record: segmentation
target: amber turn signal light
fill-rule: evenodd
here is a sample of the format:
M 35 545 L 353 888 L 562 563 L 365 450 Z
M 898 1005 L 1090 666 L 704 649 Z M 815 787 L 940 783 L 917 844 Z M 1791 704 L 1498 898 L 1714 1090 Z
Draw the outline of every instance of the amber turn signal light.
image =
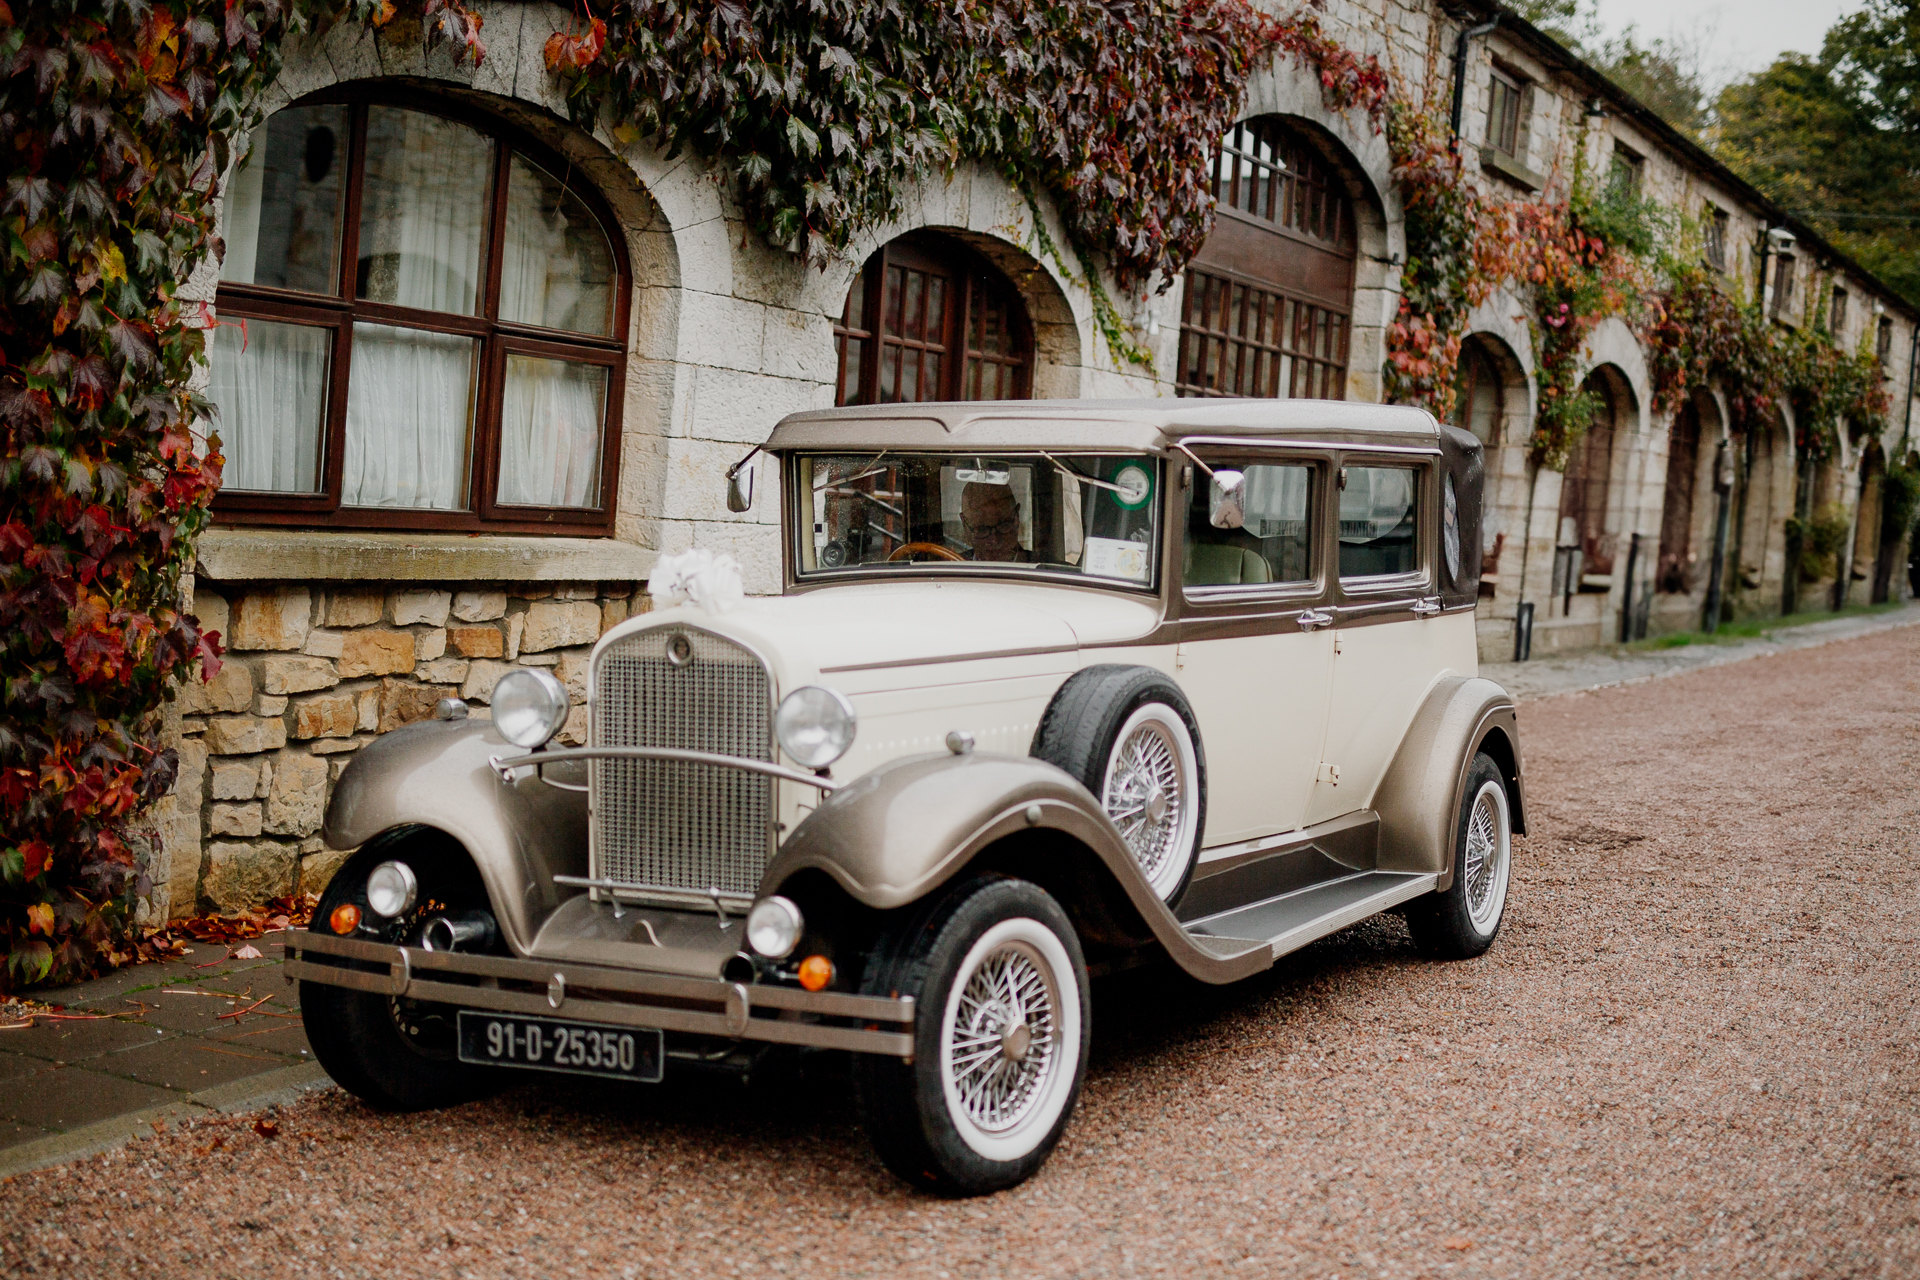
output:
M 811 992 L 817 992 L 824 989 L 832 982 L 834 975 L 834 967 L 829 958 L 816 954 L 806 957 L 801 963 L 798 970 L 799 981 L 803 988 Z
M 343 903 L 335 908 L 330 914 L 329 921 L 334 932 L 339 935 L 348 935 L 356 929 L 360 921 L 361 913 L 358 907 L 351 903 Z

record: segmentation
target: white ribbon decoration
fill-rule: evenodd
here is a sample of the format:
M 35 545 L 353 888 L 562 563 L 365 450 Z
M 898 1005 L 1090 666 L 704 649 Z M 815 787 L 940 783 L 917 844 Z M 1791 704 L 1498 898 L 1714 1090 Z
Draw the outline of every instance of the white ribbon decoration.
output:
M 648 590 L 658 608 L 691 602 L 712 615 L 724 613 L 743 600 L 745 595 L 740 565 L 732 555 L 695 547 L 683 552 L 660 556 L 648 581 Z

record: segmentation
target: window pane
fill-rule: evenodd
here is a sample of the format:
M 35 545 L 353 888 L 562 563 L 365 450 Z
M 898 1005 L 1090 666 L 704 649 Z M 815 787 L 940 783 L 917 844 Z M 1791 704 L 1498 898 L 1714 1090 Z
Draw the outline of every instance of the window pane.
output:
M 372 106 L 368 116 L 368 139 L 357 268 L 358 296 L 369 301 L 463 314 L 477 311 L 484 231 L 491 204 L 492 142 L 472 129 L 440 118 L 392 107 Z
M 1184 579 L 1187 586 L 1233 586 L 1305 581 L 1311 579 L 1311 468 L 1303 466 L 1256 465 L 1243 468 L 1244 524 L 1238 529 L 1215 528 L 1209 520 L 1210 490 L 1206 483 L 1195 483 L 1188 513 Z
M 340 105 L 287 108 L 274 114 L 251 137 L 251 150 L 233 175 L 224 196 L 223 236 L 226 244 L 222 280 L 336 295 L 341 208 L 347 163 L 348 109 Z
M 1339 566 L 1341 577 L 1370 576 L 1407 573 L 1417 571 L 1416 472 L 1410 468 L 1349 466 L 1339 505 Z
M 308 494 L 318 491 L 332 330 L 254 319 L 225 321 L 214 330 L 210 359 L 212 376 L 210 395 L 221 411 L 218 428 L 225 460 L 224 489 Z
M 614 291 L 613 257 L 601 226 L 578 196 L 519 154 L 511 156 L 499 316 L 505 321 L 604 335 L 611 333 Z
M 514 354 L 507 356 L 502 417 L 499 478 L 496 500 L 501 503 L 550 507 L 598 507 L 600 467 L 609 372 L 608 368 Z
M 354 324 L 341 498 L 343 505 L 448 510 L 465 510 L 476 341 L 466 337 L 363 323 Z

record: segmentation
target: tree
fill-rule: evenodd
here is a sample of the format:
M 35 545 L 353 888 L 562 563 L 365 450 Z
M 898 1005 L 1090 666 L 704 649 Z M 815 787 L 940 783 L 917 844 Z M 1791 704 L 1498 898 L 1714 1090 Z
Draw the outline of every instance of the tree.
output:
M 1829 29 L 1818 57 L 1785 53 L 1766 70 L 1726 87 L 1716 101 L 1715 147 L 1730 164 L 1775 199 L 1795 211 L 1912 302 L 1920 303 L 1920 0 L 1871 0 Z
M 1632 23 L 1617 35 L 1607 36 L 1600 25 L 1595 0 L 1517 0 L 1511 7 L 1523 18 L 1571 50 L 1679 130 L 1697 139 L 1707 122 L 1710 96 L 1704 66 L 1707 37 L 1697 30 L 1692 34 L 1672 33 L 1648 41 Z

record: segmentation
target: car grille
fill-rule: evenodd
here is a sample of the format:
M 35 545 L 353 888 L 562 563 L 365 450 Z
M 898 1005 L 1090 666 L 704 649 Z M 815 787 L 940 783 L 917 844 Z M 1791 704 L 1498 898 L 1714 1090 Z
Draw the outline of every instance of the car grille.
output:
M 678 889 L 753 895 L 773 849 L 773 779 L 735 768 L 670 761 L 597 759 L 591 763 L 592 873 L 595 878 Z M 771 677 L 759 657 L 729 640 L 691 628 L 668 626 L 638 632 L 607 646 L 596 663 L 589 745 L 671 747 L 769 761 L 773 760 Z M 674 647 L 684 642 L 685 661 L 673 662 Z

